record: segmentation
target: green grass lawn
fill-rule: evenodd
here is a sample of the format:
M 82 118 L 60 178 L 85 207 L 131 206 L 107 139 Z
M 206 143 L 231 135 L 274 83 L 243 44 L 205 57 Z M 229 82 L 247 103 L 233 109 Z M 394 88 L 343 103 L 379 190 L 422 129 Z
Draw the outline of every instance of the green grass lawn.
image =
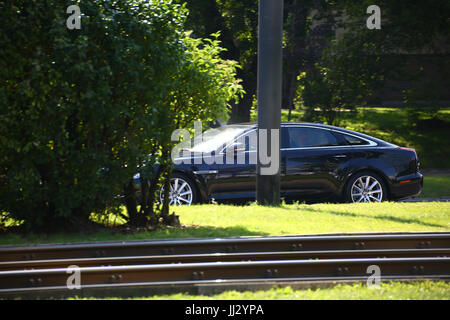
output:
M 134 233 L 126 233 L 107 230 L 95 233 L 77 234 L 16 234 L 0 230 L 0 245 L 99 241 L 148 239 L 224 237 L 245 236 L 266 236 L 334 233 L 450 231 L 450 203 L 442 202 L 412 203 L 398 203 L 386 202 L 369 204 L 317 204 L 311 205 L 301 204 L 283 205 L 279 207 L 264 207 L 253 204 L 246 206 L 218 205 L 196 205 L 189 207 L 173 207 L 172 209 L 180 218 L 182 228 L 170 228 Z M 450 168 L 450 128 L 437 128 L 419 129 L 408 124 L 406 110 L 390 108 L 359 108 L 357 116 L 351 117 L 349 113 L 342 113 L 339 126 L 368 134 L 395 144 L 416 149 L 423 168 Z M 370 289 L 361 284 L 349 285 L 339 285 L 332 288 L 309 290 L 294 290 L 288 287 L 255 292 L 245 292 L 229 291 L 213 296 L 191 296 L 187 294 L 178 294 L 166 296 L 154 296 L 149 299 L 232 299 L 236 300 L 257 299 L 450 299 L 450 287 L 449 283 L 414 282 L 416 283 L 383 283 L 380 289 Z M 442 177 L 425 176 L 424 187 L 421 197 L 439 197 L 450 196 L 450 177 Z M 450 122 L 450 109 L 439 111 L 438 118 Z M 294 110 L 292 114 L 292 121 L 301 121 L 302 111 Z M 287 122 L 287 110 L 282 110 L 282 120 Z M 252 120 L 256 120 L 256 114 L 252 114 Z M 116 221 L 113 216 L 109 221 Z
M 450 198 L 450 176 L 424 176 L 424 186 L 421 194 L 420 195 L 421 198 L 435 198 L 446 197 Z
M 385 108 L 362 108 L 355 119 L 344 118 L 342 122 L 343 126 L 349 129 L 365 133 L 398 145 L 413 148 L 417 151 L 422 168 L 446 168 L 450 167 L 450 161 L 442 161 L 450 158 L 450 127 L 446 128 L 435 128 L 421 129 L 411 126 L 407 118 L 407 112 L 401 109 Z M 446 121 L 450 120 L 449 114 L 445 112 L 440 112 L 438 118 Z
M 418 282 L 397 283 L 393 282 L 381 283 L 379 288 L 369 288 L 364 283 L 348 284 L 339 284 L 333 287 L 312 289 L 297 290 L 290 287 L 276 288 L 252 292 L 248 291 L 241 292 L 232 290 L 213 295 L 193 295 L 186 293 L 181 293 L 166 295 L 158 295 L 147 297 L 139 297 L 133 299 L 162 300 L 408 300 L 446 300 L 450 299 L 450 283 L 446 282 L 439 282 L 422 281 Z
M 358 204 L 319 204 L 309 205 L 303 204 L 285 205 L 280 208 L 272 207 L 265 207 L 254 205 L 244 207 L 217 205 L 208 205 L 176 208 L 175 212 L 180 216 L 182 222 L 188 225 L 196 225 L 198 229 L 197 235 L 207 236 L 236 235 L 266 235 L 271 236 L 276 235 L 355 232 L 435 231 L 450 231 L 450 203 L 389 203 Z
M 411 125 L 408 121 L 407 113 L 405 109 L 397 108 L 374 108 L 357 108 L 358 112 L 355 117 L 348 112 L 342 112 L 340 116 L 340 122 L 337 126 L 353 130 L 373 136 L 401 146 L 414 148 L 417 152 L 423 168 L 450 168 L 450 161 L 446 160 L 450 158 L 450 125 L 446 128 L 418 128 Z M 442 109 L 436 115 L 438 119 L 450 122 L 450 109 Z M 292 121 L 302 121 L 303 112 L 300 110 L 292 110 Z M 282 110 L 282 121 L 287 121 L 288 117 L 288 110 Z M 251 118 L 254 122 L 257 118 L 257 114 L 252 112 Z
M 75 242 L 146 239 L 179 238 L 231 237 L 236 236 L 269 236 L 298 234 L 373 232 L 408 232 L 431 231 L 450 231 L 450 202 L 403 203 L 383 202 L 385 203 L 353 204 L 299 204 L 283 205 L 279 207 L 266 207 L 253 204 L 246 206 L 220 205 L 195 205 L 188 207 L 171 207 L 180 218 L 182 228 L 169 228 L 152 231 L 126 234 L 106 230 L 93 234 L 54 234 L 50 235 L 36 234 L 19 235 L 6 232 L 0 234 L 0 244 Z
M 279 207 L 264 207 L 253 204 L 246 206 L 218 205 L 195 205 L 188 207 L 171 207 L 180 218 L 183 228 L 168 228 L 151 232 L 143 232 L 127 234 L 108 231 L 91 234 L 81 234 L 39 235 L 35 234 L 21 235 L 4 233 L 0 234 L 0 244 L 9 244 L 71 242 L 175 238 L 227 237 L 238 236 L 266 236 L 327 233 L 433 231 L 450 231 L 450 202 L 398 203 L 386 203 L 354 204 L 316 204 L 312 205 L 300 204 L 283 205 Z M 398 283 L 382 283 L 381 288 L 368 288 L 365 284 L 339 285 L 331 288 L 300 290 L 289 288 L 277 288 L 254 292 L 227 291 L 220 294 L 206 296 L 183 294 L 161 295 L 149 297 L 139 297 L 135 299 L 229 299 L 235 300 L 276 299 L 390 299 L 450 299 L 450 284 L 441 282 L 424 282 Z

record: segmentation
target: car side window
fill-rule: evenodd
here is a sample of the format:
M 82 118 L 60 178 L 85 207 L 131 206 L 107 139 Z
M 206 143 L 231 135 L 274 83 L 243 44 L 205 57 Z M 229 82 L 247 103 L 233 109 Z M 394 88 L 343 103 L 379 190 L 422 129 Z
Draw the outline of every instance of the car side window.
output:
M 341 144 L 346 145 L 356 145 L 354 146 L 366 145 L 370 144 L 369 142 L 363 139 L 359 138 L 358 137 L 338 132 L 334 132 L 334 134 L 341 142 Z
M 246 151 L 257 151 L 257 132 L 258 131 L 255 130 L 251 131 L 245 135 L 245 145 Z
M 368 145 L 369 143 L 368 141 L 358 138 L 354 136 L 346 135 L 344 133 L 344 137 L 348 143 L 348 144 L 353 145 Z
M 235 143 L 240 143 L 245 145 L 245 150 L 248 151 L 256 151 L 257 149 L 257 132 L 256 130 L 252 130 L 240 136 L 233 141 Z
M 251 130 L 235 139 L 232 143 L 241 143 L 245 145 L 245 151 L 257 151 L 258 143 L 258 131 L 256 130 Z M 287 128 L 283 127 L 281 129 L 281 148 L 288 148 L 287 133 Z
M 338 146 L 339 144 L 337 138 L 328 130 L 314 128 L 300 127 L 294 127 L 288 128 L 289 138 L 289 148 L 296 148 L 317 147 Z
M 245 150 L 248 151 L 257 151 L 257 130 L 251 130 L 238 138 L 233 142 L 237 142 L 245 144 Z M 286 148 L 286 132 L 285 128 L 281 128 L 281 148 Z

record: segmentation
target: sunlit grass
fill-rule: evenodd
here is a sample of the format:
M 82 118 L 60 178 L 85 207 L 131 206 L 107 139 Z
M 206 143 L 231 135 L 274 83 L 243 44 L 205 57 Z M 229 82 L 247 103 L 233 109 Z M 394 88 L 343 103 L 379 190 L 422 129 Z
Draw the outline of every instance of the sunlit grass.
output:
M 130 299 L 149 300 L 446 300 L 450 299 L 450 283 L 446 282 L 440 282 L 420 281 L 418 282 L 393 282 L 381 283 L 379 288 L 374 287 L 370 288 L 364 283 L 348 284 L 339 284 L 335 286 L 327 288 L 305 289 L 294 289 L 290 287 L 278 288 L 273 288 L 269 290 L 249 291 L 240 291 L 232 290 L 212 295 L 194 295 L 186 293 L 180 293 L 165 295 L 156 295 L 148 297 L 136 297 Z M 107 299 L 119 299 L 111 297 Z
M 109 230 L 93 233 L 80 234 L 76 233 L 52 234 L 11 234 L 7 232 L 0 235 L 0 244 L 47 243 L 123 240 L 180 238 L 211 238 L 220 237 L 298 235 L 303 234 L 330 233 L 393 232 L 450 231 L 450 202 L 399 203 L 384 202 L 386 203 L 350 204 L 293 204 L 276 207 L 259 206 L 254 204 L 246 206 L 222 205 L 197 205 L 181 207 L 172 207 L 170 212 L 174 212 L 179 216 L 182 227 L 178 228 L 165 228 L 152 231 L 146 231 L 125 233 Z
M 433 198 L 446 197 L 450 198 L 450 176 L 424 176 L 424 186 L 420 197 L 425 198 Z
M 274 207 L 266 207 L 254 205 L 242 207 L 219 205 L 215 206 L 209 205 L 176 208 L 175 211 L 183 223 L 205 227 L 214 227 L 218 230 L 223 230 L 229 228 L 239 228 L 246 231 L 246 235 L 278 235 L 324 233 L 367 232 L 424 231 L 450 231 L 450 203 L 431 202 L 427 203 L 386 203 L 356 204 L 319 204 L 309 205 L 303 204 L 285 205 L 280 208 Z

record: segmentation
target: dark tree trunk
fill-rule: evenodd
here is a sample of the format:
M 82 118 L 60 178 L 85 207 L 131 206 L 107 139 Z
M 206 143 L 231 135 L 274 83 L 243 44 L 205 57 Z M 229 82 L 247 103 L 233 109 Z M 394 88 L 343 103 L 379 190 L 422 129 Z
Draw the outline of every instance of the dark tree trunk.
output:
M 140 216 L 137 210 L 137 202 L 133 180 L 131 180 L 125 185 L 124 190 L 125 205 L 128 213 L 129 220 L 128 223 L 132 226 L 139 226 L 141 223 L 139 216 Z
M 293 108 L 294 110 L 294 105 L 293 103 L 295 94 L 295 90 L 297 82 L 297 74 L 293 72 L 292 72 L 291 76 L 289 80 L 289 88 L 288 95 L 286 101 L 289 112 L 288 117 L 288 121 L 291 121 L 291 112 Z
M 253 102 L 254 97 L 256 94 L 257 83 L 256 78 L 248 79 L 244 84 L 244 89 L 246 93 L 242 99 L 240 100 L 238 104 L 233 103 L 230 117 L 229 124 L 239 123 L 244 122 L 249 122 L 251 117 L 250 118 L 251 109 Z

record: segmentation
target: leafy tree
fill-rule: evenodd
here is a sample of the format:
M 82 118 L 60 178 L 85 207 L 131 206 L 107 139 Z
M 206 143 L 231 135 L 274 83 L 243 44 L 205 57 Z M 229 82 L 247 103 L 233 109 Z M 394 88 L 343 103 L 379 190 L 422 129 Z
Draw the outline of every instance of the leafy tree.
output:
M 355 2 L 351 1 L 329 2 L 328 13 L 334 29 L 340 28 L 343 34 L 322 48 L 321 58 L 316 61 L 313 68 L 305 68 L 299 89 L 306 112 L 305 120 L 313 120 L 324 117 L 328 123 L 337 123 L 339 111 L 344 108 L 350 110 L 359 105 L 374 102 L 371 96 L 376 90 L 386 85 L 388 81 L 409 80 L 409 87 L 406 91 L 407 103 L 416 110 L 418 98 L 429 101 L 438 96 L 443 97 L 442 93 L 446 89 L 436 90 L 431 94 L 423 92 L 423 87 L 413 81 L 411 71 L 405 67 L 415 59 L 419 64 L 419 70 L 424 68 L 423 62 L 416 53 L 428 52 L 427 57 L 443 54 L 448 46 L 448 25 L 446 12 L 450 9 L 448 1 L 419 2 L 383 0 L 376 3 L 381 9 L 381 30 L 369 30 L 366 26 L 367 13 L 366 8 L 373 3 L 369 1 Z M 448 74 L 441 70 L 441 76 L 434 76 L 448 83 Z M 320 112 L 314 112 L 314 108 L 320 108 Z
M 190 10 L 190 14 L 187 20 L 188 27 L 193 29 L 194 33 L 203 37 L 208 37 L 211 32 L 221 31 L 221 39 L 227 51 L 223 56 L 229 59 L 237 60 L 242 67 L 238 72 L 238 77 L 242 78 L 245 94 L 239 102 L 232 105 L 230 122 L 250 121 L 250 110 L 255 101 L 257 85 L 257 49 L 258 43 L 257 39 L 258 23 L 258 1 L 254 0 L 239 1 L 235 0 L 187 0 L 187 6 Z M 311 20 L 310 15 L 312 9 L 321 10 L 328 5 L 326 1 L 298 0 L 284 0 L 285 4 L 284 14 L 285 20 L 284 24 L 283 77 L 283 108 L 291 107 L 295 95 L 298 75 L 301 69 L 314 64 L 321 52 L 317 50 L 319 42 L 323 41 L 320 34 L 327 31 L 320 28 L 310 31 Z
M 231 101 L 238 102 L 238 97 L 244 94 L 241 83 L 241 80 L 237 78 L 237 72 L 240 67 L 236 61 L 232 60 L 222 59 L 220 54 L 227 50 L 221 47 L 221 43 L 218 39 L 221 33 L 212 34 L 210 38 L 192 38 L 188 33 L 184 40 L 186 47 L 186 58 L 176 77 L 177 84 L 171 94 L 173 100 L 171 104 L 171 113 L 175 128 L 185 128 L 192 124 L 194 120 L 200 120 L 206 123 L 219 119 L 225 122 L 229 117 L 230 106 Z
M 365 10 L 374 2 L 367 0 L 355 2 L 350 0 L 336 1 L 284 0 L 285 9 L 284 16 L 283 98 L 282 107 L 290 109 L 294 107 L 293 101 L 303 101 L 297 96 L 298 88 L 303 88 L 306 81 L 310 84 L 304 90 L 316 83 L 327 83 L 328 89 L 334 92 L 333 83 L 350 85 L 355 95 L 351 98 L 347 89 L 338 89 L 333 99 L 335 106 L 346 104 L 345 108 L 367 102 L 374 103 L 373 92 L 389 80 L 404 80 L 407 73 L 403 68 L 408 61 L 404 53 L 413 53 L 419 49 L 430 48 L 433 53 L 445 54 L 448 47 L 448 28 L 447 13 L 449 9 L 449 1 L 405 1 L 381 0 L 376 3 L 381 9 L 381 30 L 367 30 L 366 20 L 369 16 Z M 233 105 L 230 122 L 248 121 L 251 108 L 256 92 L 258 1 L 254 0 L 186 0 L 191 13 L 187 20 L 189 26 L 199 37 L 207 37 L 212 33 L 220 30 L 222 43 L 228 50 L 225 56 L 238 61 L 243 66 L 237 75 L 243 79 L 243 86 L 246 93 L 238 104 Z M 317 76 L 323 73 L 324 68 L 332 72 L 336 67 L 331 63 L 341 63 L 332 79 L 317 81 Z M 339 38 L 342 44 L 332 43 L 336 29 L 345 30 L 345 36 Z M 307 112 L 315 117 L 313 97 L 320 100 L 324 97 L 310 95 L 311 106 L 307 106 Z M 346 66 L 352 67 L 351 75 L 344 71 Z M 302 71 L 306 73 L 301 82 L 297 80 Z M 337 57 L 328 59 L 327 54 L 333 54 Z M 323 119 L 324 113 L 317 115 Z M 346 91 L 344 98 L 342 90 Z
M 92 0 L 78 2 L 82 15 L 81 29 L 69 30 L 66 26 L 66 9 L 72 2 L 47 0 L 31 5 L 25 1 L 6 1 L 1 3 L 0 64 L 0 151 L 0 209 L 16 219 L 25 220 L 25 226 L 33 230 L 88 227 L 90 213 L 103 214 L 113 211 L 125 218 L 132 227 L 172 223 L 174 217 L 168 215 L 168 206 L 155 200 L 160 186 L 169 181 L 171 169 L 170 152 L 172 145 L 171 134 L 174 129 L 189 126 L 193 120 L 211 121 L 228 117 L 229 101 L 244 93 L 236 77 L 237 63 L 220 57 L 224 50 L 217 39 L 217 34 L 206 40 L 192 38 L 183 31 L 187 12 L 184 6 L 167 0 L 147 1 L 120 1 Z M 132 176 L 139 171 L 143 172 L 141 176 L 144 197 L 137 202 Z M 129 214 L 123 215 L 121 207 L 124 201 Z
M 354 37 L 350 34 L 336 40 L 332 40 L 328 46 L 322 49 L 321 57 L 314 65 L 305 71 L 300 78 L 301 85 L 298 92 L 301 97 L 305 112 L 304 120 L 309 121 L 320 119 L 325 121 L 329 124 L 339 125 L 339 116 L 344 110 L 356 113 L 356 106 L 367 104 L 374 91 L 382 87 L 388 76 L 395 76 L 395 66 L 399 63 L 398 58 L 379 54 L 373 54 L 374 51 L 380 53 L 380 48 L 363 37 Z
M 411 81 L 412 85 L 407 89 L 403 91 L 404 99 L 408 115 L 408 123 L 413 126 L 419 126 L 419 129 L 437 129 L 440 127 L 448 127 L 448 123 L 438 118 L 438 113 L 440 109 L 448 106 L 448 97 L 442 86 L 449 83 L 450 63 L 450 59 L 440 59 L 432 58 L 435 65 L 432 76 L 425 74 L 430 71 L 420 67 L 411 77 Z
M 237 77 L 242 79 L 242 83 L 245 93 L 239 101 L 231 103 L 230 120 L 231 123 L 250 121 L 250 108 L 256 95 L 257 81 L 257 37 L 258 15 L 258 0 L 179 0 L 180 3 L 186 1 L 186 5 L 190 12 L 186 24 L 188 29 L 193 30 L 193 34 L 197 37 L 202 38 L 207 38 L 220 30 L 220 38 L 222 45 L 226 50 L 220 55 L 225 59 L 234 60 L 238 62 L 241 68 L 237 70 Z
M 316 64 L 323 55 L 323 50 L 328 46 L 334 35 L 333 27 L 337 22 L 338 14 L 331 10 L 334 6 L 334 2 L 325 0 L 318 1 L 302 0 L 285 0 L 284 51 L 284 77 L 283 82 L 284 86 L 282 107 L 289 109 L 288 121 L 291 121 L 291 111 L 295 106 L 295 102 L 303 98 L 298 96 L 300 90 L 308 89 L 303 85 L 305 78 L 313 73 L 317 76 L 321 72 L 315 69 L 317 68 Z M 325 98 L 321 96 L 316 96 L 320 99 Z
M 184 8 L 169 1 L 117 1 L 87 0 L 78 3 L 82 13 L 81 30 L 68 30 L 66 9 L 73 2 L 45 0 L 37 2 L 5 0 L 0 3 L 0 195 L 1 211 L 6 211 L 14 218 L 24 220 L 27 227 L 37 230 L 62 228 L 85 227 L 91 212 L 104 212 L 108 207 L 118 210 L 120 203 L 117 196 L 122 193 L 122 188 L 135 172 L 137 167 L 146 161 L 156 138 L 163 134 L 167 100 L 175 85 L 171 80 L 178 71 L 183 58 L 183 24 L 186 12 Z
M 223 59 L 219 56 L 225 49 L 221 47 L 218 39 L 219 33 L 211 35 L 211 39 L 192 38 L 189 33 L 182 39 L 185 46 L 184 58 L 178 71 L 172 79 L 174 86 L 170 93 L 167 108 L 164 114 L 166 118 L 164 130 L 153 143 L 153 154 L 158 154 L 158 164 L 155 170 L 143 170 L 140 176 L 142 189 L 142 196 L 138 211 L 136 199 L 127 202 L 128 212 L 132 212 L 134 216 L 138 217 L 138 221 L 148 221 L 153 225 L 157 225 L 160 221 L 164 224 L 172 224 L 177 222 L 175 215 L 169 215 L 168 206 L 168 194 L 170 177 L 172 172 L 171 152 L 172 148 L 171 134 L 175 129 L 191 127 L 194 121 L 199 120 L 205 125 L 218 120 L 227 121 L 232 101 L 237 102 L 239 97 L 244 93 L 240 81 L 236 76 L 238 65 L 236 61 Z M 164 204 L 159 202 L 159 190 L 165 184 Z M 131 185 L 129 194 L 133 195 Z M 155 206 L 159 209 L 155 212 Z M 160 216 L 156 212 L 161 212 Z

